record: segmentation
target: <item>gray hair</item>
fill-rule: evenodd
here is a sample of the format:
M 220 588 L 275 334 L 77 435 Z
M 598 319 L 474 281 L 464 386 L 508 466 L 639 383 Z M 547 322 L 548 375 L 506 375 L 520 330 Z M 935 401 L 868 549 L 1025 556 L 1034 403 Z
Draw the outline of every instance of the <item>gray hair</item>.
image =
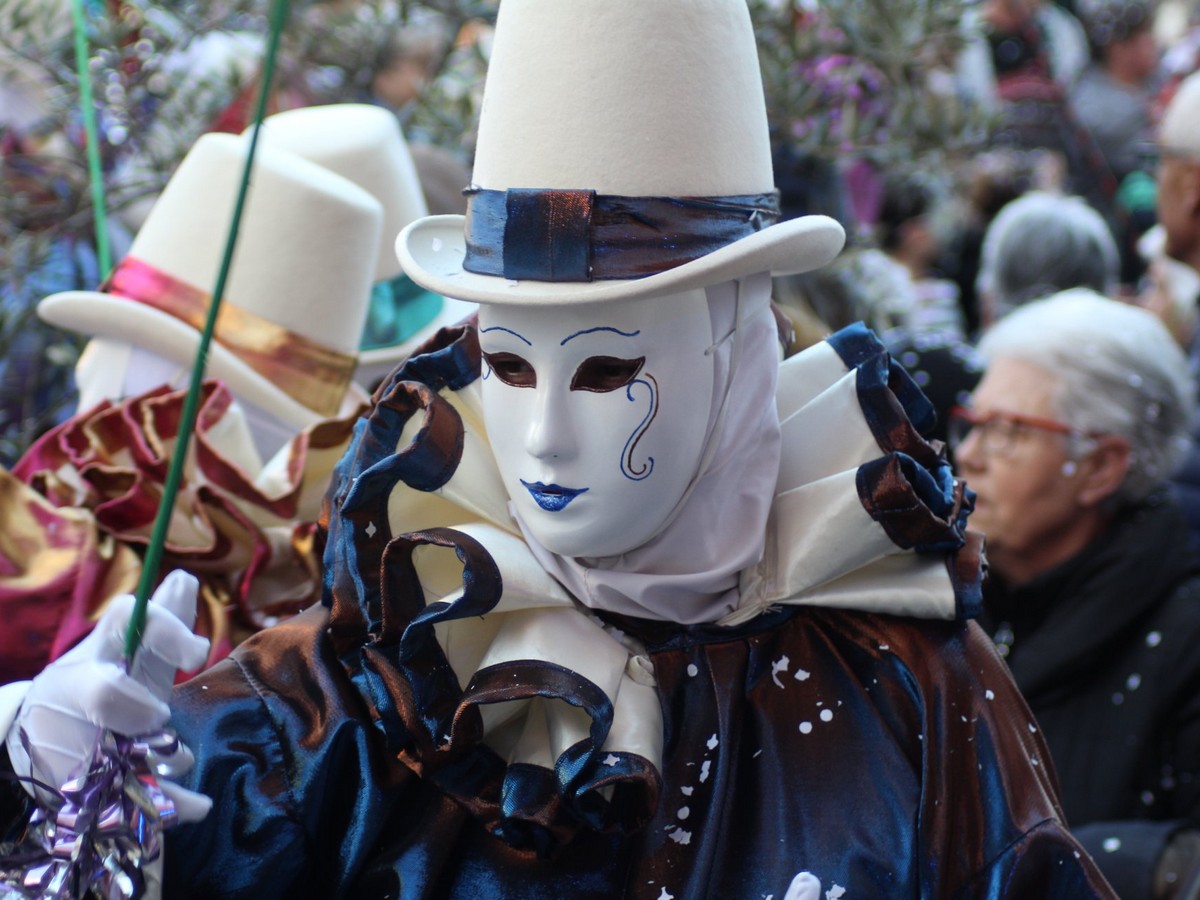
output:
M 1099 51 L 1113 44 L 1127 39 L 1143 30 L 1152 28 L 1154 15 L 1153 4 L 1147 0 L 1078 0 L 1075 9 L 1076 16 L 1080 22 L 1092 47 Z
M 982 339 L 979 349 L 988 361 L 1003 357 L 1020 359 L 1052 372 L 1058 381 L 1053 401 L 1055 417 L 1079 431 L 1123 436 L 1129 443 L 1133 454 L 1129 471 L 1112 500 L 1113 505 L 1140 500 L 1176 472 L 1188 453 L 1196 390 L 1184 353 L 1159 319 L 1146 310 L 1112 300 L 1086 289 L 1073 289 L 1019 308 L 996 324 Z
M 992 221 L 985 234 L 977 283 L 978 293 L 991 297 L 995 318 L 999 318 L 1021 304 L 1073 287 L 1088 287 L 1100 293 L 1111 293 L 1119 278 L 1119 252 L 1111 231 L 1102 216 L 1081 198 L 1038 191 L 1031 191 L 1006 204 Z

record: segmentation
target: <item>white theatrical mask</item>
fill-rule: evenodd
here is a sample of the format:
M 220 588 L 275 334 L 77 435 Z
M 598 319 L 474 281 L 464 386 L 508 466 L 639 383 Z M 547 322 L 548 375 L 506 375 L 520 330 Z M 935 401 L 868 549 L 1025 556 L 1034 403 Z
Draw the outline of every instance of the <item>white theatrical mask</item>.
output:
M 697 474 L 701 462 L 714 384 L 713 338 L 705 292 L 699 289 L 673 295 L 591 304 L 543 306 L 481 305 L 478 330 L 484 359 L 482 392 L 486 428 L 507 491 L 528 532 L 547 549 L 562 556 L 594 558 L 615 556 L 641 546 L 656 535 L 669 520 Z

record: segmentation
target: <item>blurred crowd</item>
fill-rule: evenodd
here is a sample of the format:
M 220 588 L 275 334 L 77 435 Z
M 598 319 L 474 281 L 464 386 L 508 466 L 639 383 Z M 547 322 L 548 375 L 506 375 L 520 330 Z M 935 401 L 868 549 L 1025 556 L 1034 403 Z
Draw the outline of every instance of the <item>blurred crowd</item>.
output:
M 987 0 L 979 6 L 958 66 L 959 88 L 988 105 L 998 124 L 992 144 L 955 172 L 880 172 L 846 181 L 851 209 L 874 211 L 853 223 L 857 239 L 834 267 L 780 285 L 801 331 L 816 333 L 860 318 L 872 326 L 939 409 L 939 437 L 977 498 L 972 525 L 986 535 L 989 568 L 982 618 L 1047 737 L 1063 789 L 1067 820 L 1122 897 L 1200 897 L 1200 581 L 1200 435 L 1196 428 L 1200 270 L 1200 33 L 1190 7 L 1134 0 Z

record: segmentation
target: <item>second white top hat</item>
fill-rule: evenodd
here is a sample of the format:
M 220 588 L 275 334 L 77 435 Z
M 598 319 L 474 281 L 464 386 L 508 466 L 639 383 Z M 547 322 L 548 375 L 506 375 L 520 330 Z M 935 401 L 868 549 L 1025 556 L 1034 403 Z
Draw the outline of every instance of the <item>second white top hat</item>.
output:
M 382 204 L 383 226 L 374 276 L 377 283 L 393 281 L 402 273 L 392 248 L 397 234 L 408 224 L 429 214 L 416 167 L 396 116 L 380 106 L 345 103 L 301 108 L 278 113 L 265 118 L 259 138 L 267 145 L 291 151 L 356 183 Z M 362 385 L 372 385 L 439 328 L 455 324 L 475 312 L 476 304 L 425 292 L 410 283 L 394 285 L 376 284 L 374 302 L 383 303 L 384 309 L 372 309 L 371 315 L 383 314 L 361 346 L 356 377 Z
M 367 307 L 383 216 L 380 204 L 352 182 L 284 150 L 259 146 L 208 368 L 208 375 L 226 381 L 236 396 L 266 410 L 299 429 L 337 412 L 350 380 Z M 219 271 L 248 148 L 247 137 L 209 133 L 200 138 L 172 176 L 105 291 L 66 291 L 43 299 L 37 311 L 46 322 L 93 336 L 129 342 L 181 363 L 191 363 L 200 340 L 196 310 L 205 311 Z M 314 365 L 329 362 L 328 374 L 314 371 Z

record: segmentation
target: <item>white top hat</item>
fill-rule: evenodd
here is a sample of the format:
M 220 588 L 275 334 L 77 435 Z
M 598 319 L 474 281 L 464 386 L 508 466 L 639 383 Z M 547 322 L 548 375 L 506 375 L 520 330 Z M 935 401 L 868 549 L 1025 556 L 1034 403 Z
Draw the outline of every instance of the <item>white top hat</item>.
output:
M 383 108 L 364 104 L 336 104 L 293 109 L 268 116 L 263 120 L 260 140 L 264 146 L 280 148 L 303 157 L 352 181 L 376 199 L 383 208 L 383 224 L 374 279 L 381 280 L 393 277 L 400 271 L 392 251 L 395 235 L 409 223 L 429 214 L 411 155 L 395 115 Z
M 208 375 L 225 381 L 235 396 L 300 429 L 339 412 L 350 385 L 367 305 L 382 216 L 381 206 L 357 185 L 287 151 L 259 146 L 208 364 Z M 247 138 L 216 133 L 201 136 L 168 182 L 129 250 L 100 291 L 68 291 L 44 298 L 37 311 L 46 322 L 95 337 L 131 343 L 174 361 L 191 364 L 196 352 L 225 247 L 248 148 Z
M 383 376 L 438 328 L 458 322 L 475 312 L 475 304 L 440 296 L 418 288 L 402 275 L 392 247 L 397 234 L 410 223 L 429 214 L 414 162 L 395 115 L 384 108 L 363 104 L 337 104 L 293 109 L 266 117 L 259 138 L 268 146 L 279 147 L 306 158 L 358 184 L 382 205 L 384 216 L 371 301 L 359 356 L 357 378 L 365 384 Z
M 676 292 L 763 271 L 785 274 L 810 270 L 828 262 L 840 251 L 845 235 L 837 221 L 812 215 L 772 225 L 777 205 L 757 49 L 745 0 L 502 0 L 483 100 L 468 216 L 438 216 L 417 221 L 403 230 L 395 246 L 403 269 L 418 283 L 439 293 L 484 302 L 532 304 L 593 301 Z

